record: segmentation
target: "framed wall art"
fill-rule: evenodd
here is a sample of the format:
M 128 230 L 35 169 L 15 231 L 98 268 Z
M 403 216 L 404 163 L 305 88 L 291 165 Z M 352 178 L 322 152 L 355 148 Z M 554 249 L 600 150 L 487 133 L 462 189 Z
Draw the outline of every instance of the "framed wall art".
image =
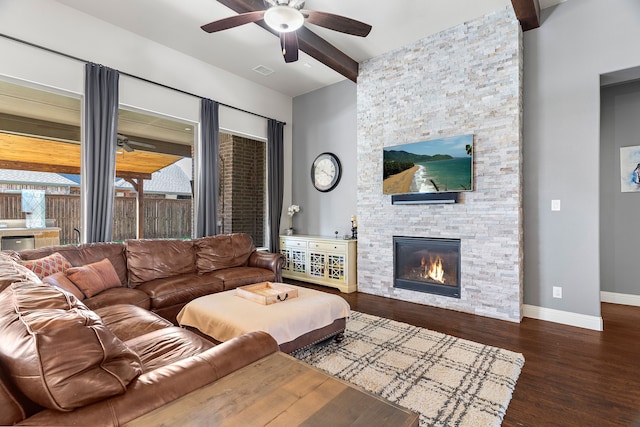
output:
M 640 192 L 640 146 L 629 146 L 627 147 L 620 147 L 620 166 L 621 188 L 621 192 Z

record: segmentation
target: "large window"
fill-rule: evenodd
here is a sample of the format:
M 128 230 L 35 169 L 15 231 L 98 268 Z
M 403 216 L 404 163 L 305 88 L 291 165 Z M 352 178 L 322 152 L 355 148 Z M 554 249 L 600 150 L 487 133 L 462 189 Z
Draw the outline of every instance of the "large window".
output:
M 132 238 L 180 238 L 187 239 L 192 237 L 193 198 L 192 173 L 193 166 L 192 157 L 194 138 L 194 125 L 177 119 L 150 113 L 121 108 L 119 112 L 118 127 L 118 141 L 116 155 L 116 196 L 114 206 L 114 228 L 113 239 L 117 241 Z
M 50 236 L 35 241 L 37 245 L 77 243 L 79 239 L 80 215 L 80 105 L 80 96 L 66 93 L 47 88 L 0 80 L 0 223 L 7 228 L 31 227 L 50 229 L 41 235 Z
M 220 157 L 219 161 L 220 183 L 220 233 L 242 232 L 251 235 L 257 248 L 267 246 L 266 233 L 266 142 L 262 140 L 251 139 L 226 133 L 220 133 Z
M 60 228 L 59 244 L 79 243 L 81 239 L 81 186 L 80 179 L 81 157 L 81 96 L 12 81 L 0 81 L 0 226 L 24 226 L 29 220 L 38 219 L 34 213 L 26 210 L 24 200 L 35 201 L 42 192 L 45 206 L 42 216 L 46 227 Z M 122 105 L 119 111 L 114 204 L 113 240 L 118 241 L 133 238 L 191 238 L 193 231 L 193 151 L 198 123 Z M 252 236 L 256 247 L 267 247 L 266 140 L 226 132 L 220 134 L 219 233 L 246 233 Z M 58 241 L 43 242 L 52 245 Z
M 59 228 L 59 240 L 43 240 L 39 245 L 79 243 L 81 218 L 80 187 L 80 141 L 81 97 L 14 82 L 0 81 L 0 225 L 11 228 L 38 225 L 41 219 L 45 228 Z M 168 117 L 130 109 L 121 109 L 119 113 L 118 144 L 116 154 L 116 169 L 113 240 L 119 241 L 129 238 L 192 238 L 192 155 L 194 139 L 194 124 Z M 42 209 L 29 207 L 41 199 L 43 203 Z

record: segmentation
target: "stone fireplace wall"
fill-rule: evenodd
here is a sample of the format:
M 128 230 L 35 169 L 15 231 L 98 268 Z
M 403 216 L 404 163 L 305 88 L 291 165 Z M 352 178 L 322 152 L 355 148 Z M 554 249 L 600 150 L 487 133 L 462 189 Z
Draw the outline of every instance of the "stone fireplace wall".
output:
M 522 34 L 513 9 L 509 6 L 481 18 L 449 29 L 361 64 L 357 92 L 358 138 L 358 289 L 363 292 L 518 322 L 521 318 L 523 279 L 522 226 Z M 391 196 L 382 194 L 382 148 L 386 146 L 459 135 L 474 134 L 474 191 L 462 193 L 458 204 L 391 205 Z M 457 299 L 393 288 L 393 240 L 393 236 L 461 238 L 461 298 Z

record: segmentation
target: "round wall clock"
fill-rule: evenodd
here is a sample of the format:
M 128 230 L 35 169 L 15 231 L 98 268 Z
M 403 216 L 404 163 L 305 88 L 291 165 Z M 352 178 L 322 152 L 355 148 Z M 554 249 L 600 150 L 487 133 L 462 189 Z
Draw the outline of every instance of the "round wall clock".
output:
M 316 157 L 311 168 L 311 179 L 314 186 L 318 191 L 327 192 L 335 188 L 339 182 L 341 177 L 341 165 L 339 160 L 333 153 L 322 153 Z

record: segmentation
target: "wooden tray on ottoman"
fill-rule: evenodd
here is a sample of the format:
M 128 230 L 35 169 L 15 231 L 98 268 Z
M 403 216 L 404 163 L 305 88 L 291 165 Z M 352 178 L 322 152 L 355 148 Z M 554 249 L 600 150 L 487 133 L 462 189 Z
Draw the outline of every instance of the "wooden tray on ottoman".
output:
M 281 283 L 264 282 L 254 284 L 240 287 L 236 289 L 236 295 L 263 305 L 267 305 L 298 297 L 298 290 Z

